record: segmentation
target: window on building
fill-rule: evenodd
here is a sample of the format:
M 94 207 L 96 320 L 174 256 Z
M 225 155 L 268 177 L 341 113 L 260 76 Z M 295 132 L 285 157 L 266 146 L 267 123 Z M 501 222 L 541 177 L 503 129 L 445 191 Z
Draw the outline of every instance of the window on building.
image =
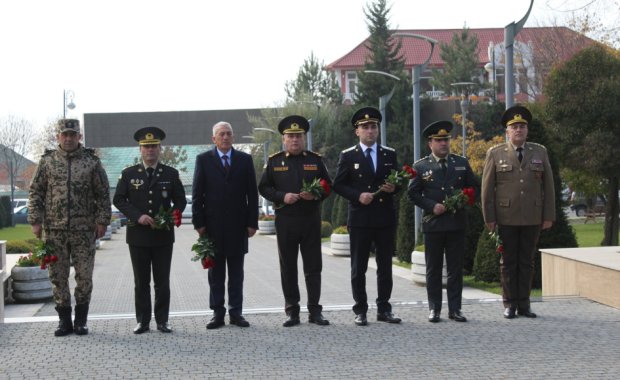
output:
M 346 78 L 345 99 L 353 99 L 353 95 L 356 93 L 357 89 L 357 82 L 358 80 L 357 73 L 353 71 L 354 72 L 347 72 L 346 74 Z

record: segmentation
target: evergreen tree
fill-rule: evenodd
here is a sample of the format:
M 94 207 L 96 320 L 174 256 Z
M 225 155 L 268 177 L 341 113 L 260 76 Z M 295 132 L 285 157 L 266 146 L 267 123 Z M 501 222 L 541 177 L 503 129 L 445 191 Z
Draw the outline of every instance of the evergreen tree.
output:
M 399 214 L 398 218 L 397 237 L 396 247 L 398 259 L 402 262 L 411 263 L 411 254 L 415 247 L 415 225 L 414 221 L 415 215 L 415 205 L 409 199 L 407 195 L 403 194 L 400 198 Z M 406 189 L 403 191 L 406 193 Z
M 480 85 L 480 77 L 482 70 L 478 65 L 478 37 L 474 34 L 470 32 L 469 28 L 465 27 L 458 33 L 454 33 L 450 44 L 444 43 L 440 43 L 440 56 L 444 62 L 444 66 L 443 71 L 437 70 L 433 70 L 433 84 L 447 94 L 451 94 L 458 90 L 451 84 L 462 82 L 472 82 Z
M 341 104 L 343 99 L 337 79 L 334 72 L 328 72 L 323 69 L 324 64 L 317 59 L 311 51 L 310 57 L 304 60 L 304 64 L 300 67 L 296 80 L 286 82 L 285 89 L 288 98 L 293 101 L 311 101 L 319 105 L 328 104 Z

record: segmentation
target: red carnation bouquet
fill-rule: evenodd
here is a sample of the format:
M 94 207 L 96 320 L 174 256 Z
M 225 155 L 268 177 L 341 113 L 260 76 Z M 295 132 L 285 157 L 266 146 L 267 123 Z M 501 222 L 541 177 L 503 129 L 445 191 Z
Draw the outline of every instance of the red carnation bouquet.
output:
M 197 242 L 192 246 L 191 251 L 195 252 L 195 255 L 190 259 L 193 261 L 200 261 L 204 269 L 208 269 L 215 266 L 215 246 L 213 242 L 209 240 L 206 235 L 198 238 Z
M 446 208 L 446 212 L 444 214 L 450 213 L 455 214 L 459 210 L 467 206 L 473 206 L 475 203 L 475 190 L 471 187 L 466 187 L 468 188 L 463 188 L 461 192 L 458 192 L 446 198 L 443 203 Z M 423 217 L 423 222 L 427 222 L 440 215 L 428 214 Z
M 504 251 L 503 243 L 496 228 L 494 231 L 489 232 L 490 240 L 494 241 L 495 245 L 496 253 L 500 255 L 502 255 Z
M 179 227 L 182 222 L 182 212 L 178 209 L 174 209 L 165 210 L 162 205 L 157 213 L 154 218 L 155 222 L 152 226 L 153 229 L 164 229 L 169 230 L 172 225 Z
M 44 241 L 40 240 L 36 242 L 35 248 L 31 254 L 33 258 L 35 258 L 40 264 L 40 269 L 46 269 L 50 265 L 58 261 L 58 257 L 53 253 L 53 248 L 49 245 L 47 245 Z
M 385 181 L 387 183 L 393 184 L 396 186 L 401 186 L 405 184 L 405 182 L 410 180 L 416 177 L 417 173 L 411 166 L 404 164 L 401 171 L 397 171 L 393 168 Z M 381 189 L 373 193 L 373 196 L 376 196 L 383 191 Z
M 301 192 L 307 192 L 313 195 L 315 198 L 320 199 L 323 195 L 328 196 L 330 193 L 331 189 L 328 181 L 322 178 L 316 178 L 309 183 L 304 180 L 302 184 Z

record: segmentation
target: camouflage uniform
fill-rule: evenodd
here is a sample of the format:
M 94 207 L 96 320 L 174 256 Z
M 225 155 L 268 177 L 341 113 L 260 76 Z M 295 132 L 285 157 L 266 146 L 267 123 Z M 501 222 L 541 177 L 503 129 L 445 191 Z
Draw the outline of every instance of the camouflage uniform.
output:
M 89 304 L 91 295 L 95 250 L 95 236 L 96 224 L 106 225 L 110 224 L 111 210 L 109 187 L 107 175 L 93 149 L 86 148 L 80 145 L 76 151 L 66 152 L 61 149 L 46 151 L 41 158 L 30 188 L 30 199 L 28 209 L 28 223 L 43 225 L 45 243 L 52 245 L 59 260 L 48 268 L 55 302 L 59 306 L 71 306 L 71 297 L 68 278 L 71 258 L 75 269 L 76 286 L 74 295 L 77 304 Z

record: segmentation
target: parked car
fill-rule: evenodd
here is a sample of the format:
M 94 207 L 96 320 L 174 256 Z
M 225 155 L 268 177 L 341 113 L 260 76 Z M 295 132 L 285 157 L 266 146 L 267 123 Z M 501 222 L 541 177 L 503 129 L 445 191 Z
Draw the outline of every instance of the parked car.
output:
M 14 199 L 12 203 L 13 210 L 14 214 L 17 210 L 19 208 L 23 206 L 28 206 L 28 199 Z
M 111 208 L 112 216 L 117 218 L 120 220 L 121 224 L 121 226 L 125 226 L 127 224 L 128 220 L 128 218 L 123 214 L 122 214 L 113 204 Z
M 190 220 L 192 217 L 192 197 L 187 195 L 186 196 L 187 204 L 183 212 L 182 213 L 182 218 L 185 219 L 189 218 Z
M 14 212 L 12 219 L 14 225 L 17 224 L 28 224 L 27 218 L 28 216 L 28 207 L 24 205 L 18 207 L 17 208 Z
M 604 213 L 606 205 L 606 200 L 605 195 L 599 194 L 589 199 L 584 196 L 577 194 L 573 200 L 571 200 L 571 210 L 575 211 L 575 214 L 580 217 L 584 217 L 589 210 L 596 213 Z

